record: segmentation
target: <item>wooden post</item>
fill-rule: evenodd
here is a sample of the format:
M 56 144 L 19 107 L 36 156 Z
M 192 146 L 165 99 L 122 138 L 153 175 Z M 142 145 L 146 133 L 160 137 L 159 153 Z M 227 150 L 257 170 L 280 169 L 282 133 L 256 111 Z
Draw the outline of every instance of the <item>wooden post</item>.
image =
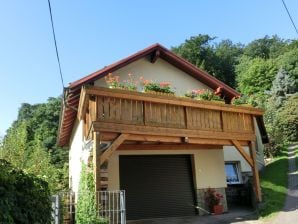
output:
M 251 141 L 249 143 L 250 156 L 251 154 L 253 164 L 252 168 L 254 184 L 254 188 L 256 196 L 257 202 L 262 202 L 261 188 L 260 186 L 259 173 L 256 161 L 256 157 L 255 142 Z
M 100 137 L 98 133 L 94 131 L 93 134 L 93 169 L 95 185 L 96 203 L 98 206 L 100 203 L 98 195 L 99 196 L 98 190 L 99 192 L 100 190 L 100 150 L 99 152 Z

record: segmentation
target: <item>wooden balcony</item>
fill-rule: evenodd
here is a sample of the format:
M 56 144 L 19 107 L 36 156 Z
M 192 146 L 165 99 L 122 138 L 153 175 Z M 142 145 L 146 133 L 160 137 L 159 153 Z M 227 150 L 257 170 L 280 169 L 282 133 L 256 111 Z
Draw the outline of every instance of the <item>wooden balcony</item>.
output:
M 188 98 L 137 92 L 117 89 L 111 89 L 95 87 L 86 87 L 82 89 L 78 116 L 85 120 L 85 138 L 92 137 L 91 130 L 99 132 L 105 136 L 106 140 L 110 140 L 122 133 L 134 134 L 136 140 L 143 141 L 147 139 L 156 139 L 156 141 L 162 141 L 168 139 L 168 142 L 184 142 L 196 144 L 218 144 L 222 145 L 231 143 L 231 140 L 239 140 L 244 144 L 255 140 L 254 126 L 253 117 L 262 115 L 264 111 L 251 107 L 245 107 L 222 104 L 214 102 L 193 100 Z
M 86 139 L 93 138 L 93 159 L 96 187 L 96 189 L 100 189 L 99 183 L 100 177 L 100 167 L 106 162 L 116 150 L 151 150 L 202 149 L 206 150 L 219 149 L 224 145 L 233 145 L 239 152 L 252 168 L 255 192 L 257 196 L 257 200 L 262 201 L 261 196 L 257 165 L 256 160 L 255 142 L 254 117 L 263 115 L 263 111 L 252 107 L 246 107 L 223 104 L 219 104 L 214 102 L 193 100 L 187 98 L 144 93 L 115 89 L 111 89 L 95 87 L 83 87 L 81 93 L 78 115 L 79 120 L 84 120 L 84 135 Z M 111 141 L 111 145 L 103 152 L 98 151 L 101 141 Z M 243 145 L 249 146 L 249 154 L 244 150 Z

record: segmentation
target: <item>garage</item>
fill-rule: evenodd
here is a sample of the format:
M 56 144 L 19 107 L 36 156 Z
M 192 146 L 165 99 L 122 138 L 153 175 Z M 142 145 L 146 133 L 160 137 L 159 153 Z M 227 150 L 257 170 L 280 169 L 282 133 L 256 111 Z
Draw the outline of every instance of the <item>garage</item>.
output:
M 124 155 L 119 157 L 120 179 L 120 188 L 126 191 L 126 212 L 128 220 L 132 220 L 154 218 L 164 217 L 187 216 L 195 215 L 195 199 L 191 159 L 191 155 Z

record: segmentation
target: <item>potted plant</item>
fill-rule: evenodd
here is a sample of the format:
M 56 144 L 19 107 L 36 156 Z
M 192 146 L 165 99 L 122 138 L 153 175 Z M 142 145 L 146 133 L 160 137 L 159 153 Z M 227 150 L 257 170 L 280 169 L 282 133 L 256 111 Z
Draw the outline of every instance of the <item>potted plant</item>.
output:
M 194 99 L 201 100 L 212 101 L 217 102 L 224 103 L 224 101 L 217 93 L 207 89 L 200 89 L 196 90 L 192 90 L 191 92 L 188 92 L 184 95 L 187 97 Z
M 142 77 L 139 79 L 141 80 L 144 87 L 144 92 L 151 92 L 162 93 L 170 95 L 174 95 L 175 91 L 171 88 L 171 86 L 170 82 L 160 82 L 145 80 L 144 81 Z
M 244 95 L 241 96 L 236 98 L 236 97 L 233 98 L 231 102 L 233 105 L 249 106 L 253 106 L 252 105 L 250 101 L 249 97 L 248 97 Z
M 132 91 L 136 91 L 137 89 L 138 81 L 135 81 L 133 76 L 130 72 L 128 75 L 128 79 L 121 82 L 119 76 L 116 76 L 111 73 L 109 73 L 105 78 L 105 80 L 109 88 L 111 88 L 115 89 L 115 88 L 119 89 L 123 89 Z
M 222 214 L 223 212 L 223 206 L 221 203 L 221 199 L 223 199 L 223 195 L 217 192 L 216 191 L 216 190 L 212 188 L 208 188 L 204 193 L 205 201 L 206 205 L 210 212 L 211 213 L 218 214 Z

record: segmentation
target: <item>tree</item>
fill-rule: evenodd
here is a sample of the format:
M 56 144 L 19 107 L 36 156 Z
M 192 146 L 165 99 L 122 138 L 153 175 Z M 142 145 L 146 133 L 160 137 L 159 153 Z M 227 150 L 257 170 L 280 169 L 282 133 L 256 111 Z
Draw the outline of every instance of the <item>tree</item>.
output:
M 57 191 L 63 189 L 67 189 L 68 181 L 67 179 L 68 175 L 67 169 L 68 165 L 68 151 L 57 147 L 56 142 L 58 130 L 58 124 L 61 107 L 61 98 L 48 98 L 48 102 L 39 104 L 32 105 L 24 103 L 19 110 L 18 118 L 8 130 L 6 135 L 4 136 L 2 149 L 0 153 L 1 158 L 5 158 L 15 166 L 29 173 L 36 175 L 50 183 L 50 189 L 53 191 Z
M 248 95 L 259 94 L 264 95 L 266 91 L 270 90 L 273 81 L 277 70 L 276 64 L 274 60 L 270 59 L 266 60 L 261 58 L 256 58 L 252 59 L 246 56 L 242 56 L 239 63 L 236 67 L 237 79 L 238 90 L 242 93 Z
M 215 64 L 217 73 L 220 80 L 221 80 L 230 86 L 234 88 L 236 87 L 236 83 L 235 81 L 236 77 L 236 73 L 235 68 L 239 61 L 239 57 L 243 52 L 242 45 L 240 44 L 233 44 L 232 41 L 228 40 L 223 40 L 219 43 L 215 45 L 214 54 L 215 52 L 217 62 Z
M 290 77 L 294 79 L 296 83 L 297 86 L 298 84 L 298 46 L 291 49 L 282 55 L 278 58 L 278 64 L 279 68 L 282 68 L 289 73 Z
M 247 45 L 244 49 L 244 55 L 245 55 L 251 58 L 260 58 L 264 59 L 275 58 L 284 53 L 287 49 L 287 47 L 288 41 L 284 41 L 277 36 L 270 37 L 266 35 L 264 38 L 261 38 L 253 41 Z
M 214 41 L 215 37 L 211 37 L 208 35 L 203 35 L 199 34 L 201 35 L 189 37 L 191 38 L 184 41 L 186 42 L 181 44 L 177 47 L 172 47 L 172 51 L 185 59 L 196 66 L 207 70 L 212 69 L 212 66 L 213 50 L 209 42 Z
M 220 80 L 231 86 L 231 87 L 235 87 L 235 66 L 237 63 L 237 59 L 242 52 L 242 45 L 238 44 L 234 44 L 229 40 L 223 40 L 218 43 L 213 43 L 216 37 L 211 37 L 208 35 L 203 35 L 199 34 L 201 35 L 191 37 L 190 39 L 185 40 L 185 42 L 176 47 L 172 47 L 172 51 L 185 59 L 196 66 L 206 71 Z

